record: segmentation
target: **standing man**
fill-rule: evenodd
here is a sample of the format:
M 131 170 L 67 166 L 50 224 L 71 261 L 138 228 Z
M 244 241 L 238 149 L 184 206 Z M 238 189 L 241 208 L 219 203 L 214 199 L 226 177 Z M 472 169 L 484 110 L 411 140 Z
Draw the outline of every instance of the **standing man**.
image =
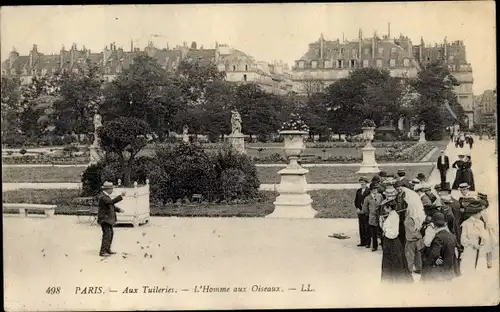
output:
M 376 251 L 378 249 L 379 219 L 379 206 L 382 201 L 382 196 L 379 192 L 376 184 L 370 183 L 370 194 L 364 199 L 362 212 L 368 216 L 369 231 L 372 247 L 372 251 Z M 370 243 L 364 247 L 370 248 Z
M 368 178 L 362 177 L 358 180 L 361 184 L 361 188 L 356 191 L 354 203 L 355 207 L 357 211 L 359 226 L 360 243 L 356 246 L 361 247 L 365 247 L 370 245 L 369 227 L 368 220 L 368 215 L 363 212 L 363 203 L 366 196 L 370 195 L 370 191 L 368 183 Z
M 124 192 L 119 196 L 113 199 L 111 197 L 113 190 L 113 184 L 110 182 L 105 182 L 102 187 L 102 191 L 98 197 L 98 219 L 97 221 L 101 226 L 103 234 L 102 237 L 102 241 L 99 255 L 102 257 L 106 257 L 116 253 L 111 250 L 111 246 L 113 238 L 113 226 L 116 222 L 117 218 L 116 216 L 116 212 L 123 212 L 123 210 L 115 206 L 115 204 L 123 200 Z
M 472 149 L 474 141 L 472 135 L 469 135 L 468 138 L 467 142 L 469 145 L 470 149 Z
M 446 182 L 446 174 L 450 167 L 449 161 L 449 157 L 445 155 L 445 151 L 443 150 L 441 150 L 441 154 L 438 158 L 437 165 L 437 167 L 440 173 L 441 182 L 441 186 L 444 186 Z
M 407 188 L 411 188 L 411 184 L 410 180 L 406 177 L 406 174 L 404 169 L 398 169 L 397 173 L 398 177 L 398 182 L 400 182 L 402 186 Z
M 451 232 L 447 230 L 447 225 L 445 217 L 442 213 L 438 212 L 433 214 L 432 219 L 432 223 L 435 228 L 435 235 L 430 246 L 426 251 L 424 259 L 424 264 L 425 274 L 423 273 L 422 280 L 450 281 L 457 276 L 457 272 L 458 260 L 457 256 L 459 247 L 455 237 Z

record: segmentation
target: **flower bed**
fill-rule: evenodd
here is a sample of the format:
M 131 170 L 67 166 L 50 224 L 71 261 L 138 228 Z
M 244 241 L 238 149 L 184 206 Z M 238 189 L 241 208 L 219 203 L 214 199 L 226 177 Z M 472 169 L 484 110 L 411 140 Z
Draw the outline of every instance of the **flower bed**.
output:
M 310 171 L 306 176 L 308 183 L 358 183 L 358 181 L 361 176 L 365 176 L 371 179 L 371 175 L 367 175 L 355 174 L 359 170 L 359 166 L 344 166 L 340 167 L 311 167 L 305 168 Z M 392 166 L 382 166 L 384 165 L 378 167 L 385 172 L 395 174 L 398 169 L 404 169 L 408 178 L 414 178 L 418 173 L 422 172 L 428 177 L 433 169 L 433 165 L 409 166 L 400 166 L 396 167 Z M 280 177 L 278 173 L 284 167 L 257 167 L 257 171 L 260 182 L 264 184 L 276 184 L 280 183 Z
M 190 205 L 166 205 L 162 206 L 154 205 L 151 206 L 151 216 L 201 217 L 264 217 L 269 214 L 274 210 L 273 202 L 278 194 L 271 192 L 261 192 L 265 194 L 265 200 L 257 203 L 249 204 L 220 204 L 216 205 L 212 204 Z M 3 202 L 14 203 L 51 204 L 56 204 L 57 206 L 55 213 L 59 215 L 76 215 L 76 211 L 80 209 L 89 209 L 87 205 L 77 204 L 74 199 L 79 196 L 79 190 L 69 190 L 51 189 L 49 190 L 23 190 L 7 191 L 3 193 Z M 353 205 L 355 190 L 317 190 L 309 192 L 313 200 L 313 208 L 318 211 L 317 218 L 355 218 L 356 214 Z
M 30 155 L 23 155 L 25 156 L 20 156 L 2 157 L 2 162 L 5 164 L 66 164 L 64 165 L 73 164 L 89 164 L 89 156 L 77 156 L 73 157 L 67 156 L 52 156 Z

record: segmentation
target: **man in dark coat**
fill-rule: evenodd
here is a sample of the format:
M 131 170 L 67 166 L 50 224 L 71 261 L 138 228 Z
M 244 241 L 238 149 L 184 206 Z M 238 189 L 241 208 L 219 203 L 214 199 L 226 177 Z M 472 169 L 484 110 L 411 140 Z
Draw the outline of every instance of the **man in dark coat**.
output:
M 356 246 L 361 247 L 365 247 L 370 245 L 369 225 L 368 220 L 368 215 L 364 213 L 362 209 L 363 207 L 363 202 L 366 196 L 370 195 L 370 191 L 368 181 L 365 177 L 362 177 L 358 180 L 361 184 L 361 188 L 356 191 L 354 202 L 355 207 L 357 211 L 359 225 L 359 229 L 360 243 Z
M 123 200 L 124 193 L 114 199 L 110 198 L 113 191 L 113 184 L 110 182 L 105 182 L 102 187 L 102 192 L 98 196 L 98 217 L 97 221 L 101 226 L 103 234 L 102 237 L 102 241 L 99 256 L 106 257 L 116 253 L 111 250 L 111 246 L 113 238 L 113 226 L 116 222 L 117 218 L 116 216 L 116 212 L 123 212 L 123 210 L 115 206 L 115 204 Z
M 468 135 L 466 139 L 466 140 L 469 145 L 470 149 L 472 149 L 474 141 L 472 136 L 470 135 Z
M 446 156 L 444 150 L 441 150 L 441 154 L 438 158 L 437 163 L 437 169 L 439 170 L 440 174 L 441 181 L 441 185 L 445 185 L 443 184 L 446 183 L 446 179 L 447 171 L 450 169 L 449 158 L 450 157 Z
M 436 230 L 436 232 L 431 244 L 425 251 L 424 262 L 424 268 L 422 274 L 422 281 L 449 281 L 458 276 L 458 260 L 457 255 L 459 246 L 454 235 L 450 232 L 446 230 L 446 221 L 445 216 L 439 212 L 432 215 L 432 222 Z

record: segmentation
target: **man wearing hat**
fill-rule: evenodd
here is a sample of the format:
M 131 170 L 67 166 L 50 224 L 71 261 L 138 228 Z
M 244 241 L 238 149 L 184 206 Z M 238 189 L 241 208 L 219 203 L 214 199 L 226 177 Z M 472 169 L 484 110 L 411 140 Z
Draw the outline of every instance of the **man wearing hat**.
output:
M 420 180 L 421 183 L 425 182 L 426 178 L 426 176 L 422 173 L 418 173 L 417 175 L 417 179 Z
M 408 187 L 412 190 L 414 190 L 415 186 L 416 185 L 421 183 L 421 181 L 419 179 L 415 178 L 413 179 L 412 179 L 410 183 L 410 187 Z
M 433 214 L 432 219 L 432 223 L 435 229 L 435 235 L 429 248 L 425 250 L 423 259 L 424 263 L 422 274 L 422 280 L 425 281 L 433 280 L 444 281 L 449 281 L 456 277 L 457 277 L 458 268 L 458 260 L 457 256 L 459 246 L 454 235 L 447 230 L 445 217 L 442 213 L 438 212 Z
M 426 184 L 422 183 L 415 185 L 414 190 L 419 195 L 423 205 L 425 206 L 432 205 L 433 203 L 433 202 L 426 193 L 427 189 L 428 191 L 428 187 Z
M 443 150 L 441 150 L 441 154 L 438 158 L 437 163 L 437 169 L 439 170 L 440 174 L 441 184 L 443 185 L 445 182 L 446 184 L 446 178 L 447 172 L 450 168 L 449 159 L 449 157 L 445 155 L 445 151 Z
M 403 186 L 407 188 L 410 188 L 411 186 L 410 180 L 406 177 L 406 173 L 404 169 L 398 169 L 397 176 L 398 174 L 398 180 L 402 185 Z
M 460 246 L 460 219 L 456 219 L 457 209 L 458 207 L 458 212 L 460 215 L 460 205 L 458 201 L 454 199 L 451 195 L 451 189 L 448 182 L 443 187 L 439 184 L 436 185 L 435 188 L 439 195 L 441 200 L 442 205 L 439 209 L 441 213 L 445 216 L 447 223 L 448 228 L 452 234 L 454 234 Z
M 358 180 L 361 184 L 361 188 L 356 191 L 354 202 L 355 207 L 357 211 L 359 225 L 359 229 L 360 243 L 356 246 L 361 247 L 365 247 L 370 245 L 369 227 L 368 220 L 368 215 L 362 212 L 364 199 L 370 194 L 370 189 L 368 183 L 368 178 L 362 177 Z
M 106 257 L 116 253 L 111 250 L 111 246 L 113 238 L 113 226 L 116 222 L 117 218 L 116 216 L 116 212 L 123 212 L 123 210 L 115 206 L 115 204 L 123 200 L 123 196 L 125 196 L 125 191 L 119 196 L 113 199 L 110 197 L 113 192 L 113 183 L 109 182 L 105 182 L 102 186 L 102 190 L 98 197 L 98 217 L 97 221 L 101 226 L 103 234 L 102 237 L 102 241 L 99 256 Z
M 379 221 L 379 206 L 382 201 L 382 195 L 378 192 L 377 185 L 370 183 L 370 195 L 364 198 L 363 205 L 363 213 L 368 216 L 369 232 L 372 247 L 372 251 L 376 251 L 378 248 Z M 364 247 L 370 248 L 370 244 L 368 244 Z

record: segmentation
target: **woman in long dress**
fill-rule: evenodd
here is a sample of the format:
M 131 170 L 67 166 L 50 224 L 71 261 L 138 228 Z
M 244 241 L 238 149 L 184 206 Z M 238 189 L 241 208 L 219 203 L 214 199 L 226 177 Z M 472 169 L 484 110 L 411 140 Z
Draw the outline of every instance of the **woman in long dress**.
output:
M 466 183 L 468 184 L 471 191 L 475 191 L 475 189 L 474 176 L 471 168 L 472 164 L 470 156 L 466 156 L 463 160 L 462 168 L 461 179 L 460 183 Z
M 487 253 L 491 252 L 492 243 L 485 223 L 482 217 L 481 209 L 480 211 L 475 213 L 462 223 L 461 243 L 464 249 L 461 258 L 461 267 L 462 275 L 472 276 L 479 265 L 484 266 L 484 259 L 486 261 Z
M 384 220 L 382 216 L 380 221 L 383 234 L 383 240 L 384 242 L 382 246 L 383 251 L 382 260 L 382 271 L 381 278 L 382 282 L 391 283 L 409 283 L 413 282 L 413 278 L 408 268 L 403 246 L 399 237 L 399 216 L 396 210 L 396 201 L 392 198 L 381 203 L 383 210 L 388 217 Z
M 458 155 L 459 159 L 457 160 L 452 164 L 452 168 L 456 168 L 456 176 L 451 189 L 455 189 L 455 190 L 459 188 L 459 184 L 464 182 L 463 180 L 465 165 L 466 165 L 464 161 L 464 155 Z

